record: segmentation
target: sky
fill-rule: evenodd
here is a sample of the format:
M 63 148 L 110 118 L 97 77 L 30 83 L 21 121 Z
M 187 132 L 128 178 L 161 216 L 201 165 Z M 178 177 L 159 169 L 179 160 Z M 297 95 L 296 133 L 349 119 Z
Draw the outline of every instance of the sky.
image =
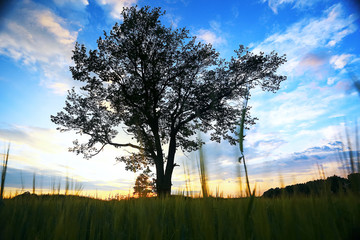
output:
M 338 152 L 344 142 L 344 131 L 348 130 L 350 138 L 354 139 L 354 128 L 359 120 L 360 104 L 360 94 L 353 84 L 360 76 L 360 8 L 356 1 L 312 0 L 259 0 L 251 1 L 155 0 L 151 1 L 131 0 L 19 0 L 0 5 L 0 148 L 6 149 L 10 142 L 10 156 L 6 183 L 7 191 L 13 194 L 32 188 L 34 175 L 37 190 L 45 193 L 59 187 L 63 189 L 67 176 L 71 183 L 81 185 L 85 194 L 97 194 L 101 196 L 112 196 L 116 194 L 131 194 L 137 173 L 125 171 L 125 165 L 115 162 L 115 157 L 129 153 L 106 146 L 102 153 L 89 160 L 68 151 L 75 139 L 80 138 L 74 132 L 60 133 L 50 119 L 50 115 L 56 115 L 64 106 L 67 91 L 78 84 L 71 77 L 69 66 L 73 65 L 71 58 L 75 42 L 83 43 L 89 49 L 97 49 L 96 40 L 111 29 L 116 22 L 121 23 L 122 8 L 136 5 L 141 6 L 161 7 L 167 13 L 161 18 L 162 24 L 175 28 L 185 27 L 200 41 L 212 44 L 222 58 L 229 60 L 241 43 L 255 53 L 275 51 L 281 55 L 286 54 L 287 62 L 278 69 L 278 73 L 287 76 L 277 93 L 262 92 L 260 88 L 252 90 L 249 102 L 252 116 L 259 118 L 246 134 L 245 150 L 251 186 L 256 188 L 259 194 L 271 187 L 304 182 L 319 178 L 322 168 L 326 176 L 337 175 L 346 176 L 346 168 L 339 160 Z M 207 134 L 201 136 L 206 143 L 204 150 L 211 192 L 217 189 L 227 195 L 238 195 L 239 149 L 224 142 L 219 143 L 211 142 Z M 173 178 L 173 192 L 185 190 L 185 179 L 191 178 L 193 192 L 199 191 L 198 168 L 198 152 L 184 153 L 178 150 L 175 161 L 181 166 L 174 169 Z M 120 134 L 118 138 L 126 140 L 128 136 Z M 244 175 L 242 167 L 240 173 Z

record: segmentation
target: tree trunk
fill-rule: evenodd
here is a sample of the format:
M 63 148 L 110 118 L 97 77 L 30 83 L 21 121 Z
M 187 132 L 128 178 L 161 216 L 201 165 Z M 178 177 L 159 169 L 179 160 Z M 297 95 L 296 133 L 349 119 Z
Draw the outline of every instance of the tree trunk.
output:
M 172 169 L 170 175 L 168 172 L 170 171 L 166 171 L 165 175 L 164 172 L 164 170 L 163 165 L 161 166 L 156 166 L 156 171 L 157 169 L 156 176 L 157 176 L 156 183 L 157 196 L 162 197 L 170 196 L 171 194 L 171 190 L 172 182 L 171 184 Z
M 165 174 L 164 173 L 164 169 L 162 163 L 161 166 L 156 166 L 156 177 L 157 175 L 156 184 L 156 188 L 158 196 L 163 197 L 165 197 L 171 195 L 171 188 L 172 184 L 171 180 L 174 167 L 174 158 L 175 154 L 173 155 L 168 157 L 168 159 Z
M 164 170 L 164 162 L 161 156 L 161 159 L 157 159 L 157 161 L 155 161 L 156 169 L 156 189 L 157 195 L 162 197 L 163 196 L 169 195 L 171 191 L 171 188 L 170 191 L 166 191 L 166 184 Z
M 171 195 L 171 181 L 165 181 L 160 185 L 162 185 L 161 187 L 157 187 L 157 195 L 160 197 L 166 197 Z
M 160 173 L 157 169 L 157 192 L 158 196 L 162 197 L 171 195 L 171 190 L 172 182 L 171 182 L 173 170 L 175 165 L 174 164 L 175 155 L 176 151 L 176 139 L 175 134 L 172 134 L 170 140 L 169 146 L 168 157 L 165 172 L 165 174 L 163 170 L 163 165 Z M 159 171 L 160 169 L 162 167 L 159 167 Z
M 157 173 L 156 186 L 157 194 L 159 197 L 163 197 L 170 196 L 171 194 L 171 179 L 164 175 L 164 173 L 160 174 Z

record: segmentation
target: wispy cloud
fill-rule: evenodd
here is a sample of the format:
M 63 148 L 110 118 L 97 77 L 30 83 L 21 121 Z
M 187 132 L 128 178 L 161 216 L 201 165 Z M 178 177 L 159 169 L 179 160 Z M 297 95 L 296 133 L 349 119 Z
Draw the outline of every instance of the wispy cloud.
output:
M 278 13 L 278 8 L 284 5 L 289 4 L 293 5 L 293 8 L 296 8 L 301 9 L 305 7 L 309 7 L 318 2 L 322 0 L 263 0 L 264 3 L 267 2 L 272 11 L 276 14 Z
M 306 59 L 306 55 L 310 53 L 316 49 L 321 48 L 324 46 L 332 47 L 339 43 L 344 37 L 354 32 L 357 28 L 354 23 L 356 19 L 355 15 L 345 16 L 342 5 L 340 4 L 336 4 L 326 10 L 321 18 L 306 18 L 290 26 L 283 32 L 277 33 L 270 36 L 254 48 L 254 52 L 261 52 L 259 51 L 269 52 L 275 50 L 281 54 L 286 54 L 288 61 L 281 69 L 287 74 L 294 74 L 294 71 L 299 65 L 302 60 Z
M 327 84 L 329 85 L 333 85 L 335 83 L 336 79 L 336 77 L 329 77 L 327 80 Z
M 320 66 L 325 63 L 326 59 L 325 57 L 322 57 L 318 55 L 312 53 L 308 53 L 310 54 L 305 55 L 303 59 L 301 60 L 300 65 L 302 65 L 316 67 Z
M 177 28 L 180 21 L 181 21 L 181 17 L 180 16 L 176 16 L 172 14 L 168 13 L 164 16 L 165 18 L 170 24 L 173 28 Z
M 341 127 L 338 122 L 341 119 L 332 119 L 335 113 L 339 116 L 346 115 L 348 105 L 345 100 L 347 94 L 337 91 L 337 85 L 320 87 L 317 84 L 311 83 L 297 87 L 292 91 L 279 93 L 266 100 L 266 104 L 264 104 L 264 99 L 258 99 L 254 96 L 250 103 L 253 107 L 250 114 L 259 118 L 256 125 L 246 132 L 245 147 L 249 159 L 257 159 L 256 162 L 261 162 L 265 159 L 277 160 L 282 158 L 286 155 L 296 152 L 300 152 L 315 145 L 321 145 L 334 140 L 339 134 Z M 323 125 L 324 120 L 326 122 L 335 122 L 331 125 Z
M 38 70 L 42 77 L 41 84 L 52 89 L 58 93 L 64 93 L 63 89 L 68 89 L 67 85 L 70 83 L 68 67 L 71 63 L 72 50 L 77 37 L 78 32 L 69 30 L 69 23 L 65 20 L 55 14 L 50 10 L 44 7 L 30 3 L 16 9 L 13 15 L 9 16 L 5 21 L 5 26 L 2 32 L 0 32 L 0 54 L 5 55 L 15 60 L 21 62 L 32 69 Z
M 350 54 L 343 54 L 339 55 L 335 55 L 330 58 L 330 63 L 333 67 L 335 69 L 343 69 L 348 63 L 353 56 L 354 58 L 354 55 Z
M 0 140 L 4 141 L 9 141 L 13 144 L 26 146 L 29 148 L 37 149 L 49 153 L 58 154 L 65 149 L 59 149 L 59 147 L 55 140 L 51 141 L 45 139 L 56 139 L 56 135 L 59 135 L 55 129 L 49 129 L 33 127 L 21 126 L 12 126 L 7 128 L 0 128 Z
M 81 7 L 89 5 L 89 1 L 87 0 L 52 0 L 59 6 L 61 6 L 69 4 L 69 5 L 71 4 L 72 6 L 76 5 L 74 6 L 79 6 Z
M 39 27 L 44 29 L 47 32 L 54 36 L 54 37 L 58 42 L 59 44 L 67 46 L 73 44 L 76 38 L 76 33 L 71 34 L 69 30 L 61 26 L 64 22 L 64 20 L 58 17 L 50 11 L 48 10 L 43 10 L 45 11 L 35 13 L 36 22 L 38 23 Z
M 334 95 L 329 91 L 324 91 L 330 89 L 323 89 L 312 83 L 297 87 L 297 88 L 292 91 L 279 93 L 270 99 L 267 104 L 272 106 L 271 109 L 267 109 L 262 102 L 259 102 L 254 99 L 255 102 L 253 111 L 261 120 L 266 127 L 272 128 L 277 126 L 288 127 L 293 127 L 305 121 L 310 121 L 315 119 L 331 110 L 328 106 L 344 96 L 340 94 Z

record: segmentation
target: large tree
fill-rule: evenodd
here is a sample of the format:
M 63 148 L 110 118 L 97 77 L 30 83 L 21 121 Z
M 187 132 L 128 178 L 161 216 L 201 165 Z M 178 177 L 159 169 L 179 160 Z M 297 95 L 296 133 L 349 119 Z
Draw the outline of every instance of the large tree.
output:
M 121 24 L 116 23 L 111 31 L 98 39 L 98 49 L 87 51 L 85 46 L 77 43 L 73 52 L 74 66 L 70 67 L 74 79 L 83 83 L 78 93 L 73 88 L 68 94 L 64 110 L 51 117 L 52 121 L 61 126 L 57 129 L 64 131 L 75 130 L 80 134 L 88 135 L 87 143 L 79 143 L 77 139 L 70 150 L 89 158 L 99 153 L 106 145 L 134 150 L 129 156 L 118 156 L 117 160 L 126 163 L 126 169 L 135 170 L 154 165 L 156 170 L 156 188 L 159 195 L 170 194 L 172 174 L 175 166 L 175 153 L 180 148 L 187 152 L 197 150 L 202 143 L 194 137 L 197 131 L 208 132 L 214 141 L 227 140 L 233 145 L 237 142 L 235 131 L 241 117 L 242 100 L 248 97 L 249 90 L 257 85 L 261 86 L 263 90 L 275 92 L 286 77 L 275 74 L 279 66 L 285 62 L 285 57 L 272 52 L 268 55 L 251 53 L 241 45 L 236 54 L 230 61 L 223 60 L 211 45 L 199 42 L 184 28 L 175 29 L 162 25 L 160 20 L 164 12 L 159 8 L 144 7 L 140 9 L 133 7 L 123 9 L 122 16 L 123 20 Z M 135 139 L 131 142 L 116 142 L 115 138 L 121 128 Z M 247 124 L 254 124 L 253 119 L 247 114 L 245 119 Z

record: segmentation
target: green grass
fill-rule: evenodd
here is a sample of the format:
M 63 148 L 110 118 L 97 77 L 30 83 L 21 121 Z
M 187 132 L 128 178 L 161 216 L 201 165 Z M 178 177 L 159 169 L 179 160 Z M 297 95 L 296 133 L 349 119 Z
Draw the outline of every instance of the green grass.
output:
M 163 199 L 135 199 L 116 201 L 107 201 L 69 196 L 63 197 L 50 196 L 46 198 L 34 197 L 14 199 L 4 199 L 4 205 L 0 209 L 0 239 L 207 239 L 352 239 L 359 236 L 360 218 L 360 201 L 358 195 L 350 195 L 334 196 L 269 199 L 255 198 L 248 217 L 247 214 L 250 198 L 234 199 L 199 198 L 195 199 L 180 197 L 174 197 Z

